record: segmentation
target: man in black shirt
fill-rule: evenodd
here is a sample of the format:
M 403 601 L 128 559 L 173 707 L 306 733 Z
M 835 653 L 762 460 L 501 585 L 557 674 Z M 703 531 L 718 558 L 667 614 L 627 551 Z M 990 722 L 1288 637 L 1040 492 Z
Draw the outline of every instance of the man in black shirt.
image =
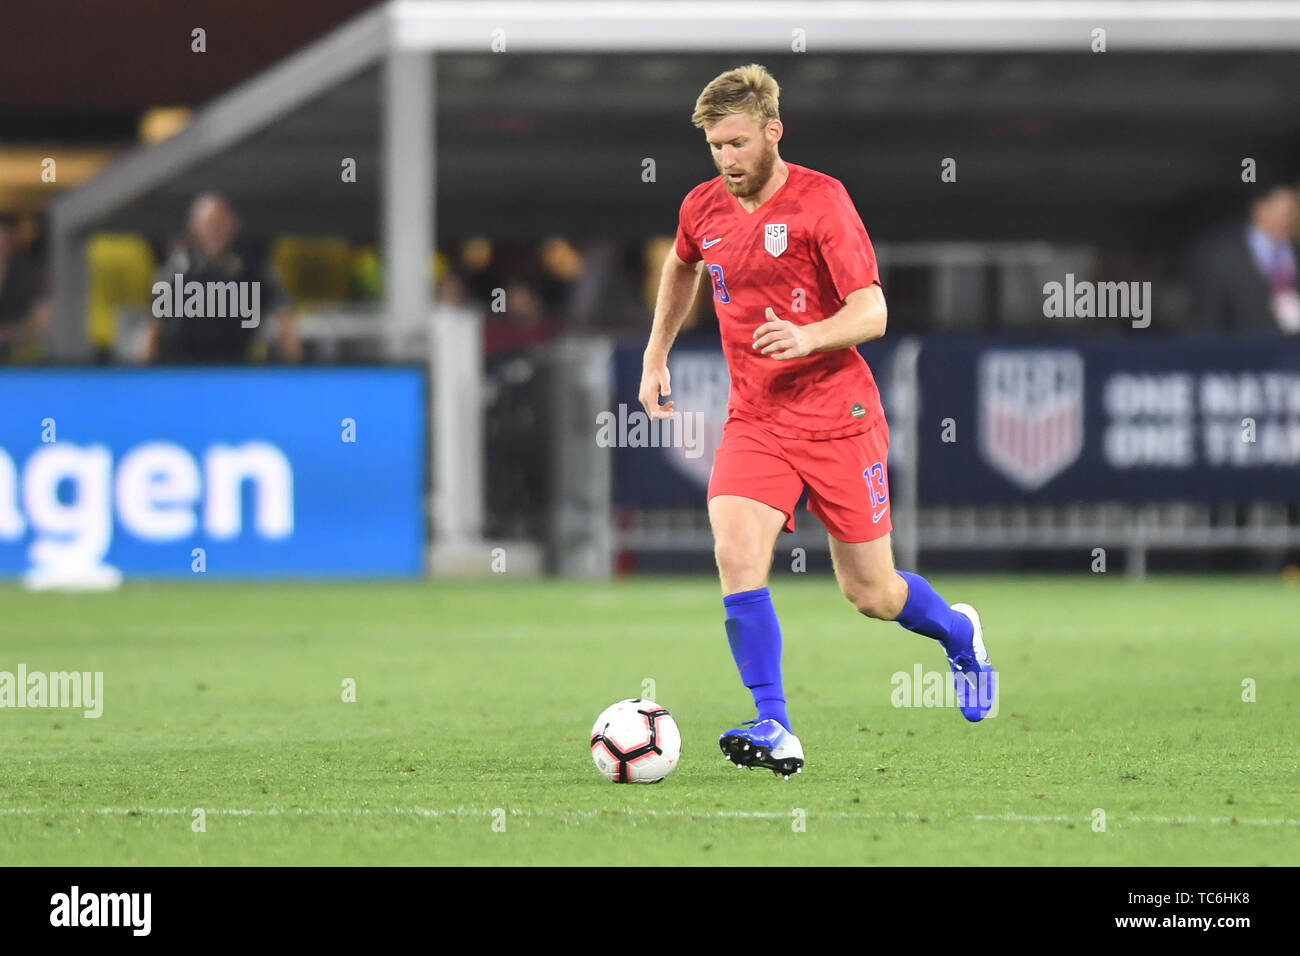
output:
M 241 224 L 224 197 L 214 194 L 199 195 L 191 207 L 186 237 L 164 264 L 154 288 L 153 313 L 156 319 L 150 336 L 149 359 L 156 363 L 238 364 L 258 358 L 270 336 L 270 355 L 282 361 L 298 361 L 301 351 L 287 294 L 273 276 L 254 265 L 235 246 Z

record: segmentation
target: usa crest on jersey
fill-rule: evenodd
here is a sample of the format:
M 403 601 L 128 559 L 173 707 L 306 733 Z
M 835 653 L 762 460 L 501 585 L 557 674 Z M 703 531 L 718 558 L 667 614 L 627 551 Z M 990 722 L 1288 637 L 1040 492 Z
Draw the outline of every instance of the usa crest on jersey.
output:
M 765 248 L 773 257 L 778 257 L 787 249 L 787 224 L 772 224 L 765 224 Z

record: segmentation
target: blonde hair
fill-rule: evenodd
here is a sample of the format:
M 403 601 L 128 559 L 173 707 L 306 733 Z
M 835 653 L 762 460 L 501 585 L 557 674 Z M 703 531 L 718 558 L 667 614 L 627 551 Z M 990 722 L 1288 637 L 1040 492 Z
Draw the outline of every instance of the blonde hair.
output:
M 780 89 L 777 83 L 764 66 L 752 63 L 720 74 L 705 87 L 697 100 L 692 118 L 693 125 L 700 128 L 709 127 L 730 114 L 745 113 L 751 116 L 761 129 L 770 121 L 779 119 L 778 105 Z

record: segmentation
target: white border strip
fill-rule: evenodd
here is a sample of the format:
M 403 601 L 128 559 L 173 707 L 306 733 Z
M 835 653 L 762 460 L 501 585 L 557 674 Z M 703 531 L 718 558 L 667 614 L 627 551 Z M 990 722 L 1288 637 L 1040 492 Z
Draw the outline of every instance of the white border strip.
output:
M 896 2 L 665 2 L 592 3 L 588 2 L 486 3 L 398 0 L 388 7 L 394 21 L 394 39 L 403 48 L 488 52 L 494 39 L 505 39 L 507 53 L 572 50 L 689 52 L 694 51 L 791 51 L 792 29 L 804 29 L 808 51 L 951 50 L 1090 50 L 1092 28 L 1106 28 L 1109 49 L 1283 49 L 1300 47 L 1300 4 L 1286 0 L 1188 0 L 1184 2 L 1053 2 L 1049 0 L 1005 0 L 1001 2 L 955 2 L 940 0 L 900 0 Z
M 458 807 L 454 808 L 271 808 L 203 808 L 206 816 L 251 817 L 350 817 L 489 818 L 497 811 L 491 808 Z M 507 817 L 542 819 L 592 819 L 618 817 L 631 819 L 768 820 L 791 820 L 791 812 L 769 811 L 703 811 L 615 808 L 595 810 L 506 810 Z M 882 812 L 878 813 L 822 812 L 810 810 L 809 818 L 851 821 L 891 821 L 905 823 L 975 822 L 1091 825 L 1091 816 L 1017 814 Z M 1213 826 L 1226 825 L 1281 827 L 1300 827 L 1300 819 L 1282 818 L 1110 815 L 1108 824 Z M 86 808 L 66 810 L 31 808 L 0 808 L 0 816 L 190 816 L 196 808 L 141 807 L 137 808 Z

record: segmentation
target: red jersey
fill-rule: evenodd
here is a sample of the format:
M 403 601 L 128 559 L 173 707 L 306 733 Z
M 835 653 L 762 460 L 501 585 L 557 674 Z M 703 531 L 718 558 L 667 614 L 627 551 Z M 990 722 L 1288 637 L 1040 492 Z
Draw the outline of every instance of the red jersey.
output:
M 675 247 L 677 256 L 687 264 L 705 259 L 712 286 L 723 347 L 731 378 L 729 415 L 752 420 L 781 437 L 826 439 L 864 433 L 884 418 L 878 391 L 866 362 L 855 348 L 845 348 L 779 361 L 752 348 L 754 330 L 767 321 L 766 310 L 770 306 L 778 317 L 802 325 L 819 321 L 841 310 L 846 295 L 880 281 L 872 243 L 844 186 L 831 176 L 788 162 L 789 178 L 768 201 L 750 214 L 726 188 L 721 175 L 694 188 L 682 203 Z

